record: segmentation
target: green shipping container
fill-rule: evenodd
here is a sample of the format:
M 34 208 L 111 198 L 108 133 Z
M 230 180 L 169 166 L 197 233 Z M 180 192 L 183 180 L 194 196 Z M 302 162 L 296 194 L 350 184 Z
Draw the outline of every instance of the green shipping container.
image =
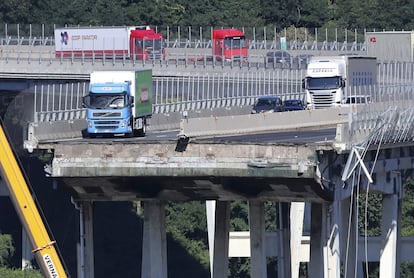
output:
M 151 116 L 152 113 L 153 93 L 152 70 L 141 70 L 135 72 L 135 117 Z

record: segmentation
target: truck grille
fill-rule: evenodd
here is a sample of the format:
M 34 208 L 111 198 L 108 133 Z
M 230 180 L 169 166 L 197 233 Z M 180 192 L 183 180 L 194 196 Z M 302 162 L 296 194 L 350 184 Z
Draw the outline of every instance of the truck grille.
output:
M 334 102 L 334 94 L 332 93 L 326 94 L 322 94 L 312 93 L 311 91 L 312 100 L 315 109 L 323 108 L 327 108 L 332 107 L 332 106 Z
M 150 60 L 161 60 L 162 58 L 162 53 L 159 51 L 148 51 L 148 55 Z
M 117 126 L 96 126 L 96 129 L 99 130 L 113 130 L 117 129 Z
M 112 121 L 96 120 L 98 121 L 94 121 L 95 128 L 98 130 L 114 130 L 118 128 L 119 126 L 119 121 Z
M 110 124 L 114 125 L 118 124 L 118 121 L 95 121 L 95 124 L 100 125 L 112 125 Z
M 100 117 L 109 117 L 113 118 L 114 117 L 121 117 L 121 112 L 94 112 L 92 116 L 95 117 L 99 118 Z

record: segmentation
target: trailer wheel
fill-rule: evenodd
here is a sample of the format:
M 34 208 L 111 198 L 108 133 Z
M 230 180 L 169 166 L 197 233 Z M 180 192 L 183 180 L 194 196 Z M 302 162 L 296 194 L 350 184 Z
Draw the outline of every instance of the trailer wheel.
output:
M 145 137 L 146 133 L 146 125 L 145 120 L 142 127 L 143 128 L 136 130 L 134 130 L 134 135 L 135 135 L 139 137 Z

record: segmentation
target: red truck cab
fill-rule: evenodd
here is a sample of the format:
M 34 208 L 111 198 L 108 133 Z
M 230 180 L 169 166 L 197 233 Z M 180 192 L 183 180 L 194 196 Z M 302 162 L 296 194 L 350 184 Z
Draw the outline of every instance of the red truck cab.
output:
M 246 61 L 248 54 L 248 41 L 245 35 L 242 31 L 232 28 L 228 29 L 218 29 L 214 30 L 212 35 L 213 39 L 213 55 L 216 60 L 237 61 Z
M 163 37 L 161 34 L 157 33 L 152 29 L 147 27 L 142 29 L 138 28 L 131 30 L 130 39 L 130 48 L 132 57 L 138 60 L 161 60 L 165 59 L 165 49 L 163 45 Z

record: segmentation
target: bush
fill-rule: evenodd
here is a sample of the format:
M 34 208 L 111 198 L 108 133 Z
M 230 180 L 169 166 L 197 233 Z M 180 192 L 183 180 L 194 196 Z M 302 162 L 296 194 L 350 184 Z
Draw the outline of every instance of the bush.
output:
M 0 267 L 0 277 L 15 278 L 19 278 L 23 277 L 28 278 L 43 278 L 43 276 L 39 270 L 30 270 L 12 269 L 4 267 Z
M 12 236 L 9 234 L 1 234 L 0 232 L 0 266 L 4 266 L 8 264 L 8 261 L 15 251 L 13 244 Z M 0 274 L 0 277 L 7 277 L 5 276 L 1 276 Z

